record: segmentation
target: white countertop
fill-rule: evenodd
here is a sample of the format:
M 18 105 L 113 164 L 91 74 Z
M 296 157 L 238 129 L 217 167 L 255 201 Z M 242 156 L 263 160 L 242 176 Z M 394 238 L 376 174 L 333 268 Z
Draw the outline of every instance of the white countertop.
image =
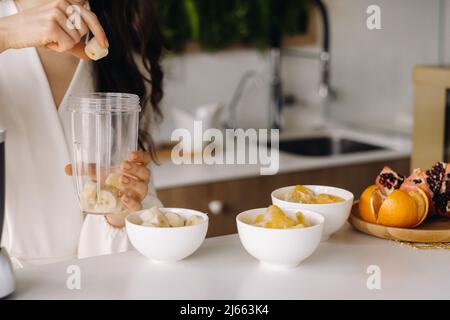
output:
M 200 249 L 193 256 L 174 264 L 154 264 L 135 251 L 125 253 L 22 269 L 17 271 L 18 290 L 11 298 L 16 299 L 223 299 L 227 300 L 242 299 L 442 299 L 450 299 L 450 252 L 443 249 L 423 250 L 416 249 L 394 242 L 373 238 L 355 231 L 347 225 L 327 242 L 322 243 L 314 254 L 297 268 L 288 270 L 267 270 L 243 250 L 237 235 L 226 236 L 207 239 Z M 78 265 L 81 271 L 81 290 L 68 290 L 65 283 L 70 275 L 66 273 L 68 265 Z M 372 265 L 378 265 L 381 271 L 381 290 L 369 290 L 366 284 L 368 277 L 367 268 Z
M 285 133 L 280 139 L 292 136 L 311 136 L 318 135 L 329 132 L 335 135 L 354 139 L 359 141 L 376 144 L 390 149 L 383 150 L 325 157 L 309 157 L 301 156 L 280 152 L 279 163 L 279 173 L 297 172 L 301 171 L 325 168 L 369 162 L 399 159 L 410 156 L 411 150 L 411 141 L 407 138 L 390 134 L 368 133 L 336 126 L 329 126 L 326 131 L 319 129 L 315 131 L 310 129 L 306 134 L 301 132 Z M 156 189 L 161 189 L 230 180 L 260 176 L 260 165 L 243 165 L 235 164 L 213 165 L 200 164 L 176 165 L 169 160 L 163 162 L 158 166 L 154 166 L 152 172 Z M 256 144 L 251 144 L 251 148 L 256 148 Z

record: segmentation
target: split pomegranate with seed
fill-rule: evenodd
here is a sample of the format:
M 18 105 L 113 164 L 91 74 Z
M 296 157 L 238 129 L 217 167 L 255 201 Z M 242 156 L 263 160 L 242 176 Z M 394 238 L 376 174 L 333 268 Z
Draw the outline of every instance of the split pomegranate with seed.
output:
M 401 175 L 397 173 L 389 167 L 387 166 L 386 165 L 377 177 L 375 183 L 384 196 L 388 196 L 390 194 L 395 190 L 399 189 L 403 183 L 405 178 Z
M 442 173 L 442 167 L 445 168 L 441 185 L 439 193 L 435 194 L 433 199 L 436 207 L 437 213 L 442 216 L 450 217 L 450 164 L 441 163 L 434 165 L 439 167 L 439 172 Z
M 400 189 L 407 192 L 412 191 L 418 187 L 419 187 L 425 191 L 430 198 L 432 197 L 433 193 L 430 189 L 428 184 L 427 181 L 427 173 L 420 169 L 415 169 L 411 175 L 405 179 L 405 180 Z
M 440 193 L 442 185 L 444 180 L 446 168 L 446 164 L 442 162 L 437 162 L 431 169 L 426 171 L 427 178 L 427 182 L 430 188 L 430 189 L 433 193 L 433 195 L 436 195 Z
M 438 162 L 430 169 L 426 171 L 419 169 L 415 169 L 411 175 L 405 179 L 403 176 L 397 173 L 388 166 L 384 167 L 376 179 L 376 185 L 384 198 L 390 195 L 395 190 L 399 189 L 408 193 L 416 191 L 419 189 L 423 190 L 429 201 L 429 215 L 437 215 L 450 218 L 450 163 Z
M 448 203 L 449 199 L 446 189 L 447 182 L 446 181 L 446 170 L 448 165 L 443 162 L 437 162 L 431 169 L 426 171 L 427 183 L 432 193 L 432 200 L 435 210 L 436 214 L 445 216 L 447 212 Z
M 427 181 L 427 173 L 420 169 L 414 169 L 413 173 L 408 177 L 405 180 L 399 189 L 408 193 L 414 191 L 418 188 L 422 189 L 428 197 L 430 205 L 429 207 L 430 211 L 430 214 L 434 214 L 435 210 L 435 207 L 433 199 L 433 193 L 430 188 Z

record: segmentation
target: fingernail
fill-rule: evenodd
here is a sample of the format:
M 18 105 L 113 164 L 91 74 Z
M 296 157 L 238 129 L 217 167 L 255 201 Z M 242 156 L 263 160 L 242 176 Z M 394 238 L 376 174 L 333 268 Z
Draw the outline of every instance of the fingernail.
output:
M 122 165 L 122 169 L 125 170 L 130 170 L 131 168 L 131 164 L 127 162 L 124 162 Z
M 123 184 L 128 184 L 130 181 L 128 177 L 124 176 L 123 176 L 121 180 Z

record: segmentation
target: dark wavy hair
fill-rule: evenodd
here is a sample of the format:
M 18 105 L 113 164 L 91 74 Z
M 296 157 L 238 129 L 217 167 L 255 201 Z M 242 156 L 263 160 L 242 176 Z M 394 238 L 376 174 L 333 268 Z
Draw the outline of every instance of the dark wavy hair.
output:
M 151 153 L 154 159 L 154 144 L 148 126 L 154 120 L 158 121 L 162 119 L 160 104 L 163 97 L 163 72 L 160 62 L 166 46 L 158 20 L 154 0 L 94 0 L 90 2 L 91 9 L 97 16 L 106 33 L 110 46 L 108 56 L 94 63 L 94 75 L 96 90 L 100 92 L 120 92 L 137 94 L 141 100 L 142 111 L 140 117 L 139 147 Z M 143 67 L 140 67 L 136 59 L 140 59 Z M 148 91 L 148 83 L 152 87 Z

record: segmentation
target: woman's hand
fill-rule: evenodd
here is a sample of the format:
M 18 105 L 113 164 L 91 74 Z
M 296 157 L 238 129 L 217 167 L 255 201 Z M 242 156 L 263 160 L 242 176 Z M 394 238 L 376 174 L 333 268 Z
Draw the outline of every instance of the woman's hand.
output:
M 10 49 L 18 49 L 30 47 L 44 47 L 59 52 L 68 52 L 76 56 L 81 59 L 87 59 L 84 49 L 85 45 L 81 40 L 87 33 L 89 29 L 102 47 L 106 48 L 110 47 L 103 28 L 100 24 L 95 14 L 83 6 L 85 0 L 56 0 L 44 5 L 25 10 L 17 14 L 5 17 L 0 19 L 0 53 L 5 50 Z M 69 19 L 69 17 L 78 14 L 79 9 L 80 19 Z
M 150 180 L 150 172 L 147 166 L 152 159 L 148 153 L 140 151 L 130 153 L 128 160 L 123 162 L 120 166 L 120 176 L 119 180 L 122 187 L 121 190 L 123 194 L 121 198 L 122 205 L 126 209 L 126 213 L 106 215 L 106 219 L 112 226 L 120 228 L 125 225 L 125 218 L 128 213 L 140 210 L 142 209 L 142 201 L 146 196 L 148 192 L 148 187 Z

